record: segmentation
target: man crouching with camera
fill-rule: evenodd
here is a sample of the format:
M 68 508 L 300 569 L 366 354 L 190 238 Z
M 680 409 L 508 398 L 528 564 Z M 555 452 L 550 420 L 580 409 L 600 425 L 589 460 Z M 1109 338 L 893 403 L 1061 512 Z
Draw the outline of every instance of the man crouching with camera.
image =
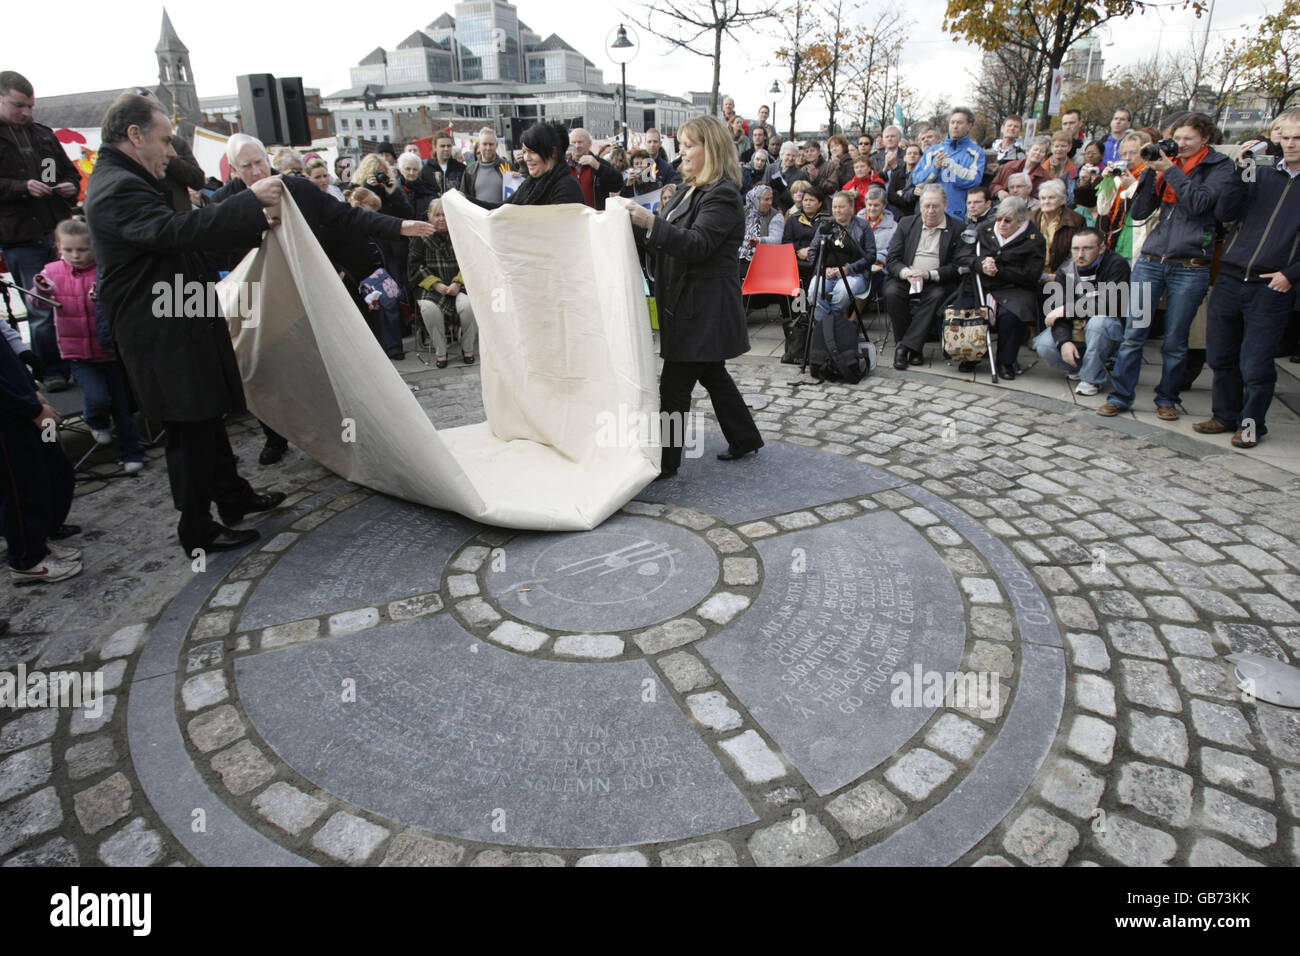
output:
M 1200 113 L 1188 113 L 1176 121 L 1172 138 L 1142 147 L 1141 156 L 1146 163 L 1130 208 L 1134 221 L 1143 221 L 1158 210 L 1161 220 L 1146 239 L 1132 273 L 1129 315 L 1113 371 L 1114 390 L 1097 412 L 1111 417 L 1133 406 L 1142 363 L 1142 351 L 1149 334 L 1152 316 L 1163 295 L 1166 299 L 1162 376 L 1156 391 L 1157 416 L 1163 421 L 1175 421 L 1187 359 L 1189 328 L 1209 288 L 1216 228 L 1215 204 L 1232 180 L 1235 166 L 1228 157 L 1211 149 L 1216 127 L 1210 117 Z

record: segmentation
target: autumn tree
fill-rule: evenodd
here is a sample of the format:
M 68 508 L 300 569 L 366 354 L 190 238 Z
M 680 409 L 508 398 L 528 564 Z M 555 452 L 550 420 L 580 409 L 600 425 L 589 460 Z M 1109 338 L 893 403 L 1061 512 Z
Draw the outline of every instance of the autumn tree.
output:
M 1280 11 L 1262 18 L 1258 29 L 1242 51 L 1241 65 L 1248 85 L 1263 92 L 1268 97 L 1274 113 L 1284 111 L 1300 91 L 1300 0 L 1286 0 Z
M 812 92 L 818 88 L 823 73 L 827 68 L 831 59 L 829 50 L 813 34 L 815 4 L 805 0 L 798 0 L 781 12 L 779 19 L 786 34 L 786 42 L 775 52 L 775 58 L 789 69 L 790 117 L 789 138 L 794 139 L 796 132 L 796 114 L 799 107 Z
M 710 112 L 717 115 L 722 55 L 723 36 L 739 43 L 738 31 L 758 21 L 766 20 L 778 14 L 771 0 L 651 0 L 640 5 L 645 9 L 642 17 L 628 16 L 635 24 L 675 49 L 681 49 L 712 61 L 713 73 L 710 101 Z
M 1043 79 L 1042 57 L 1035 52 L 1021 47 L 1007 45 L 985 53 L 981 67 L 974 83 L 974 105 L 977 115 L 988 118 L 999 125 L 1004 117 L 1014 115 L 1023 117 L 1031 113 L 1041 91 Z
M 907 32 L 914 21 L 905 18 L 899 8 L 891 7 L 879 12 L 872 23 L 859 27 L 858 54 L 850 64 L 850 74 L 846 87 L 847 100 L 851 103 L 861 131 L 866 132 L 872 124 L 872 110 L 878 101 L 887 103 L 891 81 L 896 85 L 901 82 L 900 59 Z M 882 106 L 881 126 L 886 125 L 883 114 L 889 107 Z M 884 96 L 876 99 L 878 89 L 885 90 Z
M 948 0 L 943 27 L 949 33 L 990 52 L 1009 45 L 1024 50 L 1031 58 L 1040 57 L 1047 76 L 1060 67 L 1065 55 L 1075 41 L 1112 19 L 1122 19 L 1144 11 L 1151 3 L 1146 0 L 988 0 Z M 1047 118 L 1050 105 L 1050 84 L 1046 84 L 1042 94 L 1042 117 Z M 1191 6 L 1199 15 L 1204 0 L 1182 0 L 1181 6 Z

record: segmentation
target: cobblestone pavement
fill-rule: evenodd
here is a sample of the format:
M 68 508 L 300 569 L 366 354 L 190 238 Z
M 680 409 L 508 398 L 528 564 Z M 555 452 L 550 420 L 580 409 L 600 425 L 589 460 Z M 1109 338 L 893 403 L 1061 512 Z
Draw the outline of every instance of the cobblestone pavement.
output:
M 5 592 L 0 669 L 101 671 L 106 697 L 97 717 L 74 708 L 0 710 L 0 859 L 3 865 L 261 863 L 424 865 L 717 865 L 914 862 L 972 865 L 1295 865 L 1300 862 L 1300 712 L 1242 698 L 1224 655 L 1243 650 L 1294 662 L 1300 654 L 1300 478 L 1267 465 L 1139 422 L 1102 422 L 1088 409 L 1022 393 L 919 374 L 879 373 L 860 386 L 791 387 L 794 369 L 757 358 L 732 365 L 767 440 L 871 469 L 876 489 L 785 508 L 758 498 L 758 518 L 736 519 L 649 489 L 623 517 L 674 525 L 721 571 L 703 594 L 658 596 L 670 620 L 609 633 L 537 623 L 492 588 L 491 555 L 515 535 L 472 526 L 445 547 L 447 560 L 427 587 L 340 594 L 328 612 L 264 616 L 260 594 L 297 608 L 299 590 L 258 589 L 267 581 L 311 582 L 291 562 L 383 501 L 328 474 L 295 449 L 278 467 L 256 466 L 261 434 L 248 419 L 231 425 L 232 443 L 253 483 L 290 492 L 284 508 L 253 523 L 265 532 L 253 551 L 215 557 L 200 574 L 178 553 L 164 467 L 155 452 L 142 478 L 82 484 L 74 509 L 87 571 L 70 583 Z M 255 692 L 265 669 L 326 644 L 365 650 L 408 626 L 465 636 L 469 653 L 514 667 L 566 665 L 596 677 L 627 667 L 664 690 L 723 789 L 739 794 L 729 823 L 640 841 L 519 840 L 462 827 L 411 826 L 403 809 L 363 798 L 354 778 L 320 786 L 293 733 L 275 727 L 272 696 Z M 779 553 L 852 527 L 890 529 L 951 572 L 920 583 L 966 626 L 951 660 L 966 672 L 998 675 L 991 707 L 943 702 L 887 741 L 887 751 L 854 767 L 818 763 L 821 743 L 784 731 L 719 642 L 758 617 Z M 411 375 L 438 426 L 481 419 L 477 369 Z M 781 445 L 737 466 L 757 477 Z

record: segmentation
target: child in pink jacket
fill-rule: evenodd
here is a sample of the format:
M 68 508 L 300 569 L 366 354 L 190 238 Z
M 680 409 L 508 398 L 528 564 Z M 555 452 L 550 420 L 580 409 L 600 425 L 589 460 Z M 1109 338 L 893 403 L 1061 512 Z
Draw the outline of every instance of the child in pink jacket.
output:
M 127 474 L 135 474 L 143 469 L 143 451 L 129 403 L 124 373 L 114 351 L 101 344 L 97 330 L 95 290 L 97 271 L 88 228 L 83 221 L 65 220 L 55 229 L 60 259 L 46 265 L 35 281 L 35 291 L 59 302 L 60 307 L 55 310 L 55 322 L 60 352 L 64 358 L 70 360 L 75 379 L 84 397 L 84 418 L 96 442 L 103 445 L 112 444 L 110 417 L 117 428 Z

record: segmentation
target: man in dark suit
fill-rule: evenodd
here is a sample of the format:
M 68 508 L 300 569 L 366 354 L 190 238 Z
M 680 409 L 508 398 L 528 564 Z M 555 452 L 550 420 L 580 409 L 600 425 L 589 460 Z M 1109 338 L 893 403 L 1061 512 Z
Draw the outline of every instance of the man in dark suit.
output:
M 973 246 L 963 241 L 964 222 L 946 214 L 947 196 L 942 186 L 934 184 L 924 187 L 919 202 L 919 213 L 903 219 L 891 240 L 885 266 L 884 299 L 898 345 L 895 352 L 894 367 L 900 370 L 923 363 L 922 351 L 929 331 L 939 312 L 958 284 L 961 266 L 969 267 L 974 255 Z
M 271 509 L 284 500 L 284 493 L 260 495 L 239 475 L 221 416 L 244 411 L 242 384 L 228 329 L 219 311 L 171 318 L 163 307 L 175 284 L 210 279 L 210 264 L 202 253 L 255 244 L 268 223 L 262 208 L 279 202 L 283 186 L 278 178 L 268 178 L 227 202 L 180 215 L 171 207 L 161 186 L 167 164 L 174 155 L 171 124 L 157 102 L 135 94 L 123 94 L 110 106 L 103 120 L 101 149 L 85 202 L 99 273 L 99 294 L 111 321 L 120 356 L 143 412 L 166 426 L 168 472 L 174 503 L 181 515 L 177 531 L 186 556 L 241 547 L 257 539 L 257 531 L 232 529 L 247 513 Z M 211 519 L 211 502 L 216 501 L 223 524 Z

